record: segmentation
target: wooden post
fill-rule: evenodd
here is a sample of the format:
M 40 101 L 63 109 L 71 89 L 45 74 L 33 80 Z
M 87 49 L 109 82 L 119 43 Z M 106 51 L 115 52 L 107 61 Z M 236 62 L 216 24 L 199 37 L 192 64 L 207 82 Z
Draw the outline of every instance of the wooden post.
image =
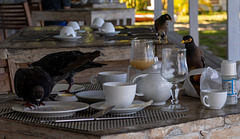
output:
M 198 24 L 198 0 L 189 0 L 189 31 L 190 35 L 194 38 L 194 41 L 197 46 L 199 46 L 199 39 Z
M 162 15 L 162 1 L 160 0 L 154 0 L 154 21 L 159 17 Z
M 240 36 L 239 31 L 240 27 L 239 29 L 240 22 L 239 21 L 240 1 L 238 0 L 228 0 L 227 3 L 227 23 L 228 41 L 228 60 L 240 60 L 240 42 L 239 38 Z
M 174 0 L 168 0 L 168 10 L 167 8 L 168 13 L 172 18 L 173 22 L 168 22 L 168 31 L 174 31 L 174 21 L 175 23 L 174 18 Z

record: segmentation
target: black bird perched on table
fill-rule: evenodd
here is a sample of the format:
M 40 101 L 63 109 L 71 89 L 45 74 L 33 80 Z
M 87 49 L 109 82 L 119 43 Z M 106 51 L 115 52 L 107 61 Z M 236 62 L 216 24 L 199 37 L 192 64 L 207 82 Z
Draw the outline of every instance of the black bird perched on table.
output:
M 51 78 L 48 73 L 43 70 L 39 67 L 30 67 L 28 68 L 19 68 L 16 72 L 14 78 L 14 85 L 16 93 L 19 98 L 23 98 L 24 101 L 26 101 L 26 103 L 25 105 L 30 108 L 33 107 L 35 107 L 35 105 L 39 106 L 48 96 L 52 90 L 52 88 L 54 87 L 54 83 L 53 85 Z
M 158 18 L 156 19 L 154 24 L 155 26 L 155 28 L 158 34 L 159 39 L 159 43 L 161 43 L 160 39 L 161 41 L 161 39 L 165 39 L 165 43 L 167 43 L 167 38 L 168 24 L 167 20 L 173 21 L 172 20 L 172 19 L 170 15 L 168 14 L 164 14 L 162 15 Z
M 185 37 L 184 35 L 182 42 L 180 42 L 185 44 L 186 52 L 186 56 L 188 68 L 188 72 L 189 71 L 199 68 L 204 68 L 205 66 L 205 58 L 204 60 L 203 52 L 198 48 L 194 42 L 193 36 L 187 35 Z M 190 76 L 190 80 L 195 89 L 200 96 L 200 80 L 201 74 L 198 75 L 196 75 Z
M 54 84 L 61 80 L 66 80 L 69 85 L 68 89 L 63 92 L 70 93 L 71 86 L 73 85 L 73 80 L 72 78 L 76 72 L 78 72 L 82 71 L 86 69 L 98 67 L 101 67 L 105 64 L 96 63 L 92 61 L 97 57 L 100 56 L 100 51 L 91 52 L 85 53 L 78 51 L 62 51 L 64 52 L 59 52 L 50 54 L 45 56 L 38 61 L 35 62 L 30 65 L 34 66 L 38 66 L 40 67 L 50 75 Z
M 188 35 L 186 35 L 185 37 L 184 35 L 182 42 L 180 42 L 185 44 L 186 52 L 187 62 L 189 71 L 194 70 L 192 69 L 203 68 L 205 67 L 205 61 L 203 56 L 203 52 L 198 48 L 194 42 L 194 40 L 192 36 Z

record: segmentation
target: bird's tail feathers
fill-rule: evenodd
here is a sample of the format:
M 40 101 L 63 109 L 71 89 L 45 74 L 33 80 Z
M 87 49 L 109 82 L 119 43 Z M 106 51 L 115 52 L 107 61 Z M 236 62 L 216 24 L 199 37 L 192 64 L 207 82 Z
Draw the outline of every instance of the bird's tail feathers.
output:
M 71 63 L 66 67 L 63 69 L 63 73 L 66 73 L 70 71 L 74 70 L 83 65 L 94 60 L 96 57 L 100 56 L 100 51 L 95 51 L 93 52 L 85 53 L 82 55 L 78 56 L 77 60 Z

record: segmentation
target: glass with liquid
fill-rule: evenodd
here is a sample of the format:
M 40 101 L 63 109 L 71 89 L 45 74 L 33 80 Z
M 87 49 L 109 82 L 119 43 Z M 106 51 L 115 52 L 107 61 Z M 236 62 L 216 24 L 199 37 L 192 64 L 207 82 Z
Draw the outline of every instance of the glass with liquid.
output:
M 140 39 L 133 39 L 131 43 L 131 50 L 130 61 L 130 65 L 134 68 L 141 70 L 144 70 L 150 68 L 154 62 L 154 49 L 153 42 L 152 40 Z
M 135 39 L 131 41 L 131 48 L 130 61 L 130 65 L 128 68 L 128 79 L 132 78 L 130 77 L 138 73 L 151 67 L 154 63 L 154 47 L 153 42 L 152 40 L 142 39 Z

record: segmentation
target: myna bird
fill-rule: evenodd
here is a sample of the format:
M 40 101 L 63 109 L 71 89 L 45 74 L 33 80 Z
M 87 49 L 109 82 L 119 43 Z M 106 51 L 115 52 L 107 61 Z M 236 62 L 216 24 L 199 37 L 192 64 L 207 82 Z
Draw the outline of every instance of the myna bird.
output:
M 165 43 L 167 43 L 167 38 L 168 24 L 167 20 L 173 21 L 172 20 L 172 19 L 170 15 L 168 14 L 164 14 L 162 15 L 158 18 L 156 19 L 154 24 L 155 26 L 156 31 L 157 31 L 159 39 L 159 43 L 161 43 L 161 39 L 165 39 Z
M 194 42 L 194 40 L 192 36 L 188 35 L 186 35 L 185 37 L 184 35 L 182 42 L 180 42 L 185 44 L 186 52 L 187 61 L 188 67 L 188 71 L 190 71 L 194 69 L 200 68 L 204 68 L 205 66 L 205 61 L 203 56 L 203 52 L 198 48 Z
M 50 77 L 48 73 L 43 70 L 39 67 L 31 67 L 27 68 L 19 68 L 16 72 L 14 78 L 14 85 L 16 93 L 19 98 L 23 98 L 24 101 L 26 101 L 26 103 L 25 105 L 30 108 L 33 107 L 43 104 L 43 102 L 48 96 L 52 90 L 52 89 L 54 86 Z
M 73 80 L 72 78 L 76 72 L 78 72 L 82 71 L 86 69 L 98 67 L 102 67 L 103 64 L 93 62 L 93 61 L 96 57 L 100 56 L 100 51 L 91 52 L 85 53 L 78 51 L 62 51 L 64 52 L 59 52 L 50 54 L 45 56 L 38 61 L 35 62 L 31 64 L 31 65 L 35 67 L 36 66 L 40 67 L 49 74 L 52 79 L 53 83 L 57 84 L 57 82 L 62 80 L 66 80 L 69 85 L 68 89 L 63 91 L 67 93 L 70 93 L 71 86 L 73 85 Z
M 203 56 L 203 52 L 198 48 L 194 42 L 193 36 L 187 35 L 185 37 L 184 35 L 182 42 L 180 42 L 185 44 L 186 52 L 186 56 L 188 68 L 188 72 L 189 71 L 199 68 L 204 68 L 205 66 L 205 61 Z M 192 84 L 196 90 L 199 95 L 200 93 L 200 76 L 202 75 L 193 75 L 195 76 L 190 76 L 190 80 Z

